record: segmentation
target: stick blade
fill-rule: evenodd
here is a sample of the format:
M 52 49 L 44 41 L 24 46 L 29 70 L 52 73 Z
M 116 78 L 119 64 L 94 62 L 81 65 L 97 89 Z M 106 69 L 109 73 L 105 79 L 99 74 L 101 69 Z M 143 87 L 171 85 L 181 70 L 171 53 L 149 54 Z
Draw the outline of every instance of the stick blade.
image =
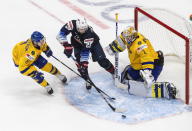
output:
M 115 112 L 122 113 L 127 111 L 127 109 L 120 108 L 117 108 L 116 107 Z

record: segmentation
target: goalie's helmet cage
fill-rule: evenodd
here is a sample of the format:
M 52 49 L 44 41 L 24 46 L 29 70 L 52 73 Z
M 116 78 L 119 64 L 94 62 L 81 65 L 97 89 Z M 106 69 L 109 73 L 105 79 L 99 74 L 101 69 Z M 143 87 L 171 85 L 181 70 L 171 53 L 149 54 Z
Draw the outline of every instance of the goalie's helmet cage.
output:
M 87 22 L 85 18 L 80 18 L 76 20 L 76 27 L 78 32 L 82 34 L 85 33 L 88 28 L 88 26 Z
M 170 11 L 163 9 L 158 9 L 140 8 L 136 7 L 135 10 L 135 29 L 142 34 L 148 38 L 151 42 L 155 50 L 162 50 L 165 56 L 165 63 L 164 68 L 158 80 L 159 81 L 166 81 L 171 82 L 175 84 L 179 91 L 180 98 L 186 102 L 187 104 L 192 103 L 190 96 L 192 97 L 192 93 L 190 93 L 190 79 L 192 80 L 190 77 L 190 73 L 191 71 L 190 67 L 192 64 L 190 61 L 190 58 L 192 54 L 192 50 L 191 52 L 192 46 L 191 39 L 190 39 L 192 32 L 192 25 L 187 20 L 176 14 Z
M 134 27 L 133 26 L 129 26 L 125 28 L 121 33 L 123 37 L 127 42 L 129 45 L 131 42 L 134 38 L 134 33 L 136 33 L 136 31 Z

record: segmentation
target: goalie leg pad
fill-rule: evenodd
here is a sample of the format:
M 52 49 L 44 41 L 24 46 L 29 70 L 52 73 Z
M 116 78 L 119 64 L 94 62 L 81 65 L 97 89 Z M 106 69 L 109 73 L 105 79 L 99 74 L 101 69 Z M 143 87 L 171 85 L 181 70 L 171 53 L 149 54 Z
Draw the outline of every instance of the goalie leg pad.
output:
M 129 94 L 139 96 L 145 97 L 160 98 L 172 99 L 176 99 L 177 92 L 176 88 L 172 83 L 166 82 L 155 82 L 152 86 L 151 88 L 146 88 L 143 82 L 133 81 L 134 80 L 129 80 L 129 84 L 128 89 Z
M 157 82 L 153 84 L 152 87 L 152 97 L 157 98 L 163 98 L 172 99 L 176 99 L 176 93 L 177 95 L 176 87 L 172 84 L 174 83 L 164 82 Z

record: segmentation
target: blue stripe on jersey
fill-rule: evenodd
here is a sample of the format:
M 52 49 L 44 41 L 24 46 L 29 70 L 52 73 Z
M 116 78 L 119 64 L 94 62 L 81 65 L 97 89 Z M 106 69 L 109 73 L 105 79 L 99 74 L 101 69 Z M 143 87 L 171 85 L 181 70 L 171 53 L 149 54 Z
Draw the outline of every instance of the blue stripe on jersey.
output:
M 153 62 L 146 62 L 142 63 L 142 65 L 153 64 L 155 63 Z
M 43 68 L 47 63 L 48 62 L 45 58 L 40 55 L 37 60 L 32 64 L 36 66 L 40 69 Z
M 29 71 L 29 67 L 27 68 L 22 71 L 20 71 L 21 74 L 25 73 L 28 69 Z
M 80 62 L 87 61 L 88 61 L 89 57 L 89 55 L 90 51 L 87 49 L 85 49 L 81 51 L 80 55 L 81 57 L 80 58 Z

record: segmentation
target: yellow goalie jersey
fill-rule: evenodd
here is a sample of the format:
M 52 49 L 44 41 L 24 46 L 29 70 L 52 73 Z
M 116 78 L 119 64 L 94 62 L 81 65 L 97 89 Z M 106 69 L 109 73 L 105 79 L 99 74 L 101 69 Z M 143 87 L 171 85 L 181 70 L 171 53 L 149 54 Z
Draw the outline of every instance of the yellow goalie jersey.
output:
M 133 36 L 134 36 L 131 42 L 130 43 L 126 42 L 126 41 L 122 34 L 115 39 L 109 46 L 114 52 L 121 52 L 125 50 L 127 48 L 130 61 L 132 68 L 136 70 L 139 70 L 148 68 L 153 69 L 154 67 L 154 60 L 157 59 L 158 59 L 158 55 L 153 48 L 149 40 L 144 37 L 144 36 L 137 32 L 135 32 Z
M 29 75 L 33 71 L 37 69 L 33 66 L 31 66 L 37 59 L 39 55 L 40 55 L 42 51 L 46 51 L 48 47 L 46 43 L 44 43 L 44 45 L 38 49 L 34 47 L 32 42 L 31 39 L 26 40 L 28 41 L 23 41 L 19 43 L 17 43 L 14 47 L 12 51 L 13 59 L 14 62 L 17 67 L 18 67 L 20 72 L 25 75 Z

